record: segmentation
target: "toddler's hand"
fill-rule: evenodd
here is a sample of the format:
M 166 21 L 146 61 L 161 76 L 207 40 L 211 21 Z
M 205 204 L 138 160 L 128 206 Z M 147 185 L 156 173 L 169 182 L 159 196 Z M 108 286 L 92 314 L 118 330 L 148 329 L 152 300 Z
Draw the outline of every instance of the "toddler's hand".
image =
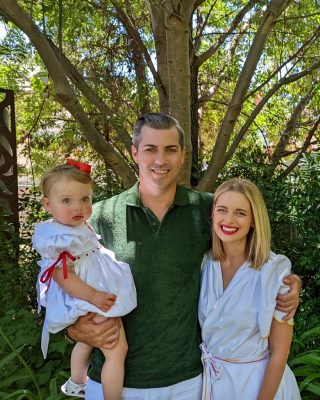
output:
M 116 300 L 116 296 L 113 294 L 107 293 L 100 291 L 96 291 L 92 297 L 91 302 L 91 303 L 97 307 L 102 311 L 105 312 L 109 310 Z

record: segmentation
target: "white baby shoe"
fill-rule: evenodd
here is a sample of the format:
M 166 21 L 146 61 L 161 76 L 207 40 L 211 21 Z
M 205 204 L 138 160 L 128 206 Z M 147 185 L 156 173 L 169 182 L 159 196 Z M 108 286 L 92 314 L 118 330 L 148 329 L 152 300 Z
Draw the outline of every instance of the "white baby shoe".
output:
M 86 383 L 81 384 L 77 384 L 72 381 L 71 378 L 69 378 L 66 383 L 61 386 L 61 390 L 65 395 L 69 396 L 73 396 L 83 398 L 85 398 L 85 395 Z

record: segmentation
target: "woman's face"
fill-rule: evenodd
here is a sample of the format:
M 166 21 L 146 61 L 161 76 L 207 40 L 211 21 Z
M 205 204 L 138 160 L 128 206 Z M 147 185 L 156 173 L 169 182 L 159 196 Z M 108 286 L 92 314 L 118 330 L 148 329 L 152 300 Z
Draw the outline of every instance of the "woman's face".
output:
M 213 227 L 215 232 L 223 243 L 243 242 L 246 243 L 246 238 L 249 231 L 253 224 L 253 217 L 250 203 L 244 194 L 233 191 L 227 191 L 219 196 L 216 200 L 213 210 Z

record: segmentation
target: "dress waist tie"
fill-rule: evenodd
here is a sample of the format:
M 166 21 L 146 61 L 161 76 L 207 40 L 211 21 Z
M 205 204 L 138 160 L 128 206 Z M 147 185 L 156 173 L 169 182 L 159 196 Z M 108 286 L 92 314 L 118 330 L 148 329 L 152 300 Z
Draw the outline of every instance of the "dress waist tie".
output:
M 269 355 L 268 352 L 266 352 L 256 357 L 249 358 L 243 359 L 232 358 L 228 359 L 217 357 L 211 354 L 204 343 L 201 343 L 200 347 L 201 351 L 201 359 L 203 366 L 203 381 L 202 400 L 214 400 L 213 391 L 213 385 L 215 380 L 219 380 L 221 377 L 221 371 L 218 366 L 216 362 L 229 363 L 245 364 L 258 362 L 267 359 Z

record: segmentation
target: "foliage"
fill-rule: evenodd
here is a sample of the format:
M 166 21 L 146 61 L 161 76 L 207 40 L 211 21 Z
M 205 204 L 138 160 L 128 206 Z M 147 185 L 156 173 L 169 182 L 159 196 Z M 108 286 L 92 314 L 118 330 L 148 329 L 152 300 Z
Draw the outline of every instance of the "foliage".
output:
M 320 350 L 318 345 L 320 336 L 320 326 L 317 327 L 306 331 L 299 336 L 295 336 L 292 343 L 288 363 L 295 375 L 298 381 L 300 391 L 303 399 L 313 400 L 320 397 Z M 312 350 L 308 350 L 311 346 Z
M 68 373 L 62 371 L 68 367 L 70 352 L 70 346 L 61 334 L 51 335 L 49 352 L 45 361 L 40 350 L 41 324 L 41 320 L 35 313 L 23 308 L 17 310 L 9 309 L 0 319 L 0 399 L 4 399 L 56 400 L 64 398 L 60 392 L 59 387 L 68 376 Z
M 16 90 L 19 152 L 25 156 L 33 168 L 33 175 L 38 178 L 43 168 L 71 156 L 103 163 L 122 179 L 122 185 L 127 186 L 136 179 L 136 172 L 130 154 L 130 138 L 133 123 L 139 115 L 150 110 L 169 112 L 178 118 L 186 132 L 187 154 L 183 182 L 188 184 L 191 167 L 189 155 L 192 141 L 193 175 L 192 184 L 203 190 L 211 190 L 227 161 L 234 160 L 237 148 L 246 147 L 246 142 L 253 136 L 262 138 L 271 155 L 264 162 L 270 165 L 269 174 L 277 177 L 290 162 L 316 146 L 319 120 L 319 7 L 314 0 L 296 1 L 261 1 L 181 0 L 177 9 L 173 0 L 145 2 L 141 0 L 104 2 L 99 0 L 63 2 L 44 1 L 40 2 L 0 0 L 0 9 L 7 35 L 0 42 L 0 86 Z M 271 18 L 277 18 L 269 25 L 262 25 Z M 63 21 L 59 25 L 59 15 L 62 11 Z M 22 24 L 28 17 L 30 24 Z
M 21 294 L 17 289 L 17 281 L 19 280 L 18 263 L 18 254 L 19 240 L 13 226 L 4 219 L 0 218 L 0 272 L 1 276 L 0 283 L 1 300 L 0 317 L 12 303 L 12 299 L 21 298 Z

